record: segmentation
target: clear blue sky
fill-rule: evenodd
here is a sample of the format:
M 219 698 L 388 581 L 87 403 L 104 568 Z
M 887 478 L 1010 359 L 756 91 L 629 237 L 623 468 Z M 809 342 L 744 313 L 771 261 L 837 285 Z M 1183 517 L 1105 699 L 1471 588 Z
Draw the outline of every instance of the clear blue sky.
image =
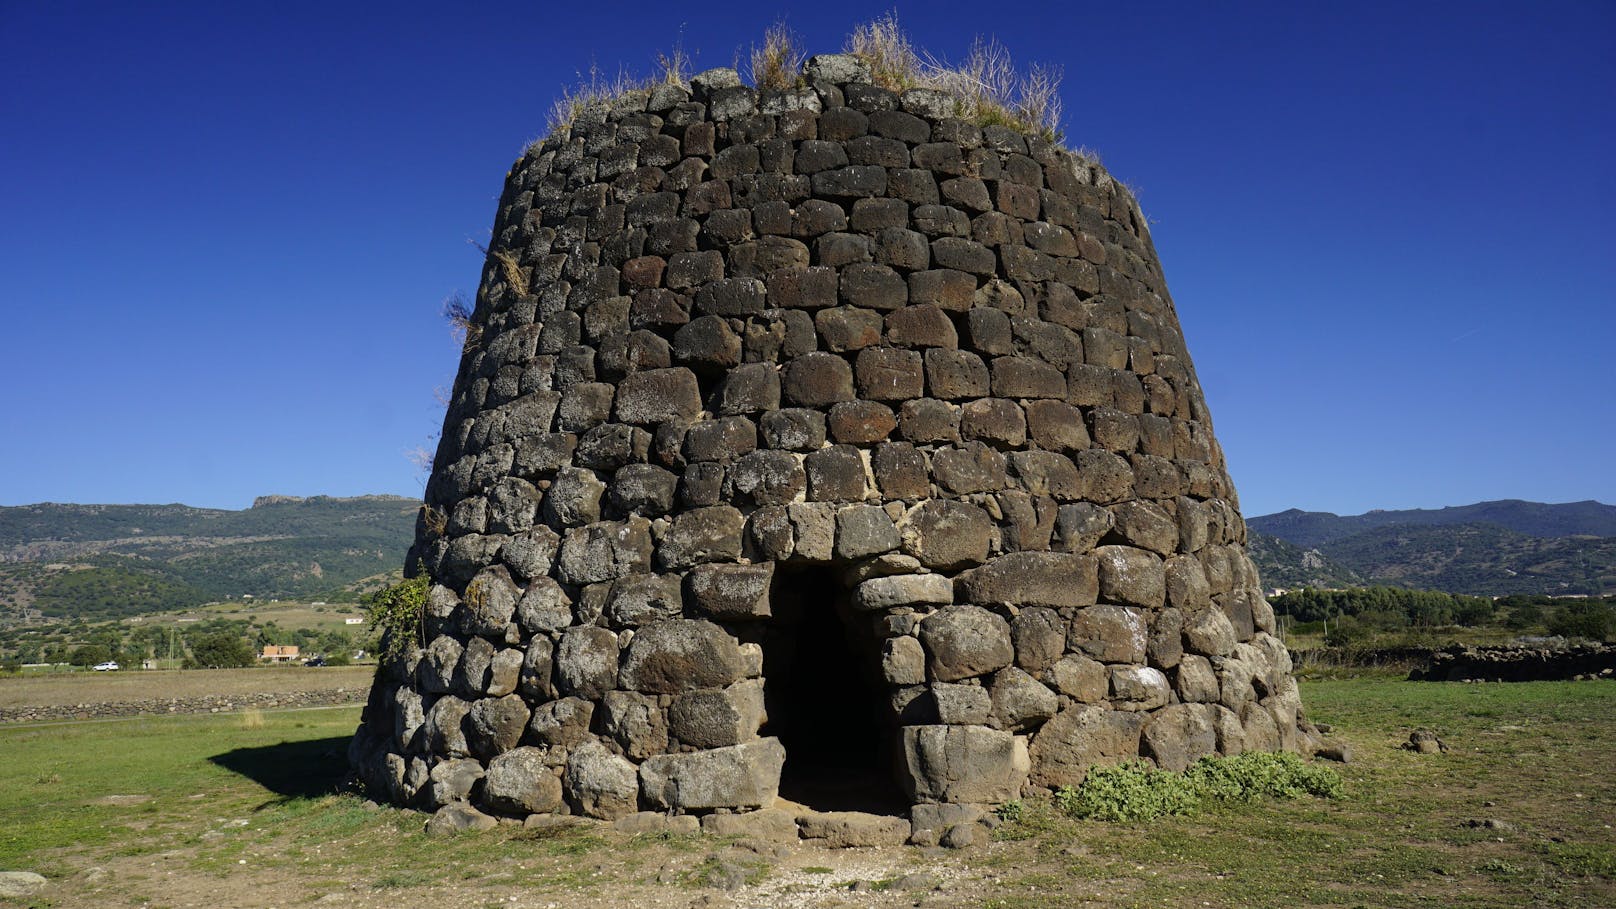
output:
M 472 293 L 503 173 L 528 140 L 542 133 L 552 97 L 591 63 L 649 72 L 656 53 L 680 41 L 701 67 L 726 65 L 783 10 L 812 51 L 838 50 L 847 29 L 885 7 L 834 2 L 669 4 L 507 3 L 0 3 L 0 383 L 0 502 L 173 502 L 239 509 L 261 494 L 419 494 L 423 479 L 405 454 L 433 437 L 442 419 L 433 388 L 451 384 L 457 358 L 438 309 L 451 292 Z M 1067 140 L 1097 150 L 1112 172 L 1138 189 L 1247 515 L 1296 507 L 1345 513 L 1504 498 L 1616 501 L 1616 408 L 1611 364 L 1616 337 L 1616 11 L 1611 2 L 1312 4 L 897 2 L 897 13 L 919 45 L 958 58 L 978 31 L 998 37 L 1019 59 L 1064 65 Z

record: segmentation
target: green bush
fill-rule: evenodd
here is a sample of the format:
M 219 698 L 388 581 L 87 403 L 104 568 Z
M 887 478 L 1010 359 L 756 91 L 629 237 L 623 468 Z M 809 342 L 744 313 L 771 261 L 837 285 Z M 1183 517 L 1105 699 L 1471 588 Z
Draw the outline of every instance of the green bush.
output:
M 1141 761 L 1091 769 L 1081 786 L 1058 788 L 1053 799 L 1058 809 L 1072 817 L 1108 821 L 1134 821 L 1196 814 L 1205 804 L 1254 802 L 1264 798 L 1340 797 L 1343 792 L 1339 776 L 1329 768 L 1309 764 L 1294 753 L 1252 752 L 1233 756 L 1203 758 L 1183 773 L 1159 770 Z
M 376 591 L 365 606 L 366 616 L 371 625 L 380 635 L 380 661 L 387 663 L 409 652 L 411 647 L 421 644 L 421 621 L 430 580 L 425 574 Z
M 208 668 L 239 668 L 253 665 L 255 658 L 254 651 L 243 638 L 229 632 L 221 631 L 198 636 L 190 642 L 191 656 L 186 662 L 189 667 Z
M 1551 634 L 1575 638 L 1583 638 L 1593 641 L 1609 640 L 1616 629 L 1616 610 L 1601 602 L 1581 601 L 1564 605 L 1546 624 Z
M 1060 787 L 1054 797 L 1058 809 L 1072 817 L 1110 821 L 1145 820 L 1168 816 L 1193 814 L 1200 808 L 1200 798 L 1182 775 L 1160 770 L 1142 762 L 1129 762 L 1118 765 L 1092 769 L 1079 787 Z
M 1253 802 L 1266 797 L 1292 799 L 1307 796 L 1337 798 L 1344 794 L 1339 776 L 1329 768 L 1307 763 L 1296 753 L 1250 752 L 1223 758 L 1202 758 L 1183 775 L 1211 800 L 1226 802 Z

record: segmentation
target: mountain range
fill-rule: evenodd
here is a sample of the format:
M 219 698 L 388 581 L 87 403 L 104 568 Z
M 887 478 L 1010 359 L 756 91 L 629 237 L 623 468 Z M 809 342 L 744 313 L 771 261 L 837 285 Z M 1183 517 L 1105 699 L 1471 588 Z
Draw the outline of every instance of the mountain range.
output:
M 350 600 L 396 573 L 412 540 L 418 500 L 393 496 L 327 497 L 264 496 L 244 510 L 201 509 L 182 505 L 86 505 L 50 503 L 0 508 L 0 625 L 44 618 L 108 619 L 240 597 Z M 1351 516 L 1293 510 L 1248 519 L 1250 550 L 1266 587 L 1345 587 L 1377 584 L 1481 595 L 1536 594 L 1596 594 L 1616 592 L 1616 507 L 1592 501 L 1558 504 L 1505 500 L 1432 510 L 1378 510 Z
M 85 505 L 48 503 L 0 508 L 0 623 L 43 617 L 100 619 L 125 616 L 251 595 L 257 598 L 352 599 L 358 585 L 397 570 L 412 539 L 417 500 L 393 496 L 327 497 L 264 496 L 244 510 L 203 509 L 180 505 Z
M 1549 504 L 1510 499 L 1439 509 L 1377 510 L 1350 516 L 1293 509 L 1247 519 L 1249 548 L 1267 587 L 1387 585 L 1480 595 L 1539 594 L 1559 595 L 1611 593 L 1616 590 L 1616 507 L 1595 501 Z

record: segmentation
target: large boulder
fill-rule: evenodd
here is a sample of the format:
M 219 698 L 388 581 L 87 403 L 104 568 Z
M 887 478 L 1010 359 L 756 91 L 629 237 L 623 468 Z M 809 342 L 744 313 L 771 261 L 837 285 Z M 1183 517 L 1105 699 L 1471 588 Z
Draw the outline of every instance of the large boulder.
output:
M 1032 783 L 1049 788 L 1080 784 L 1092 766 L 1139 758 L 1141 733 L 1146 717 L 1138 712 L 1110 710 L 1100 706 L 1084 705 L 1066 708 L 1042 726 L 1033 738 L 1030 751 L 1033 768 Z
M 1009 624 L 1001 617 L 977 606 L 957 605 L 945 607 L 921 621 L 919 628 L 919 637 L 928 654 L 931 674 L 935 680 L 947 682 L 987 674 L 1010 665 L 1014 656 Z
M 901 782 L 912 801 L 927 802 L 999 803 L 1018 798 L 1029 771 L 1029 758 L 1025 740 L 1010 733 L 981 726 L 928 725 L 903 727 L 902 736 L 904 771 Z
M 622 688 L 646 693 L 673 694 L 699 688 L 719 688 L 728 686 L 742 677 L 744 667 L 738 643 L 732 636 L 715 624 L 698 620 L 674 619 L 652 625 L 636 633 L 626 651 L 621 670 Z
M 546 750 L 530 746 L 522 746 L 506 752 L 489 763 L 483 783 L 482 800 L 490 810 L 505 814 L 522 815 L 554 811 L 561 803 L 561 782 L 546 762 Z
M 1211 704 L 1172 704 L 1155 712 L 1143 730 L 1144 749 L 1162 769 L 1182 772 L 1202 757 L 1216 753 L 1218 746 L 1217 726 L 1218 709 Z
M 755 737 L 764 717 L 763 684 L 761 680 L 747 680 L 723 689 L 702 689 L 686 692 L 675 697 L 668 713 L 668 732 L 681 743 L 702 748 L 722 747 L 739 744 Z
M 720 808 L 755 808 L 772 804 L 777 794 L 786 751 L 775 737 L 732 746 L 682 754 L 653 756 L 640 765 L 640 783 L 647 800 L 653 807 L 683 811 Z
M 980 567 L 961 573 L 956 580 L 956 600 L 963 602 L 1020 606 L 1079 607 L 1094 603 L 1096 596 L 1096 562 L 1093 556 L 1052 552 L 1017 552 L 1001 556 Z
M 475 702 L 469 710 L 464 724 L 466 737 L 471 754 L 487 760 L 514 748 L 522 736 L 530 717 L 529 707 L 519 695 L 508 694 L 502 697 L 482 699 Z
M 562 692 L 595 701 L 606 691 L 615 687 L 618 675 L 619 646 L 617 635 L 609 630 L 595 626 L 578 626 L 565 631 L 555 654 L 556 677 Z
M 635 767 L 630 761 L 612 753 L 597 741 L 588 741 L 572 750 L 567 760 L 564 787 L 569 803 L 577 813 L 592 817 L 611 820 L 637 812 L 639 787 Z

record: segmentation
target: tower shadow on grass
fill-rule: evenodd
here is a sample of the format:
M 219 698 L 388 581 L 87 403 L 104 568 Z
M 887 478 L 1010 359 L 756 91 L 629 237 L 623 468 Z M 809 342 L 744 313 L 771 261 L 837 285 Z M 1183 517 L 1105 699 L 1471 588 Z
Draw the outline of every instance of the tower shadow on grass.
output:
M 295 799 L 314 798 L 338 792 L 348 771 L 346 753 L 349 737 L 340 736 L 248 748 L 239 748 L 212 756 L 208 759 L 216 765 L 254 781 L 279 797 L 261 807 Z

